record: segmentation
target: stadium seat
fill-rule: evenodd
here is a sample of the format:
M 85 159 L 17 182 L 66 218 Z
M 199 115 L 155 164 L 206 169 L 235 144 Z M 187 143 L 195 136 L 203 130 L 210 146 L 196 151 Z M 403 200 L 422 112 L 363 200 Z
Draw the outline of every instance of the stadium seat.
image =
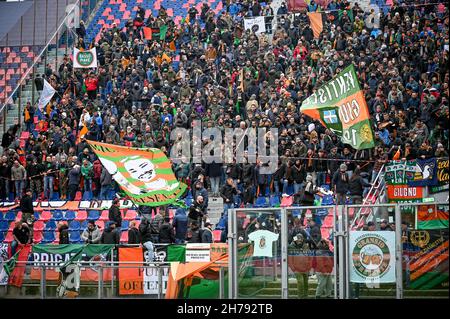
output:
M 5 234 L 8 233 L 4 231 L 0 231 L 0 243 L 4 241 L 5 237 Z
M 87 212 L 85 210 L 81 210 L 77 212 L 77 215 L 75 219 L 77 221 L 83 221 L 87 219 Z
M 77 191 L 74 199 L 76 201 L 81 201 L 82 197 L 82 195 L 80 191 Z
M 41 242 L 43 238 L 43 234 L 42 231 L 36 231 L 36 229 L 33 233 L 33 243 L 39 243 Z
M 214 242 L 220 242 L 221 236 L 222 231 L 220 230 L 214 230 L 213 233 Z
M 272 207 L 278 207 L 280 204 L 280 200 L 278 196 L 270 196 L 269 202 L 269 206 Z
M 69 239 L 70 243 L 78 243 L 81 239 L 80 232 L 78 231 L 69 231 Z
M 84 231 L 87 227 L 88 223 L 88 220 L 85 220 L 81 222 L 80 225 L 80 230 Z
M 90 220 L 98 220 L 100 216 L 100 212 L 97 210 L 90 210 L 88 211 L 88 215 L 87 219 Z
M 267 200 L 267 198 L 265 197 L 259 196 L 258 198 L 257 196 L 256 203 L 255 201 L 254 207 L 268 207 Z
M 42 213 L 40 215 L 39 219 L 45 222 L 51 219 L 52 217 L 52 215 L 50 211 L 42 211 Z
M 99 219 L 99 220 L 104 221 L 110 220 L 109 219 L 109 211 L 107 210 L 103 210 Z
M 4 214 L 0 212 L 0 221 L 4 220 L 3 219 Z
M 48 221 L 45 225 L 44 230 L 47 231 L 52 231 L 56 230 L 57 226 L 56 227 L 56 222 L 52 220 Z
M 52 218 L 52 220 L 59 221 L 65 220 L 64 219 L 64 217 L 62 212 L 60 211 L 53 211 Z
M 64 219 L 68 221 L 71 221 L 75 219 L 76 217 L 76 213 L 73 211 L 66 211 L 66 213 L 64 215 Z
M 102 231 L 105 227 L 105 222 L 102 220 L 97 220 L 95 223 Z
M 54 241 L 55 239 L 55 232 L 53 231 L 44 231 L 43 234 L 43 238 L 46 243 L 50 243 Z
M 40 231 L 44 230 L 44 226 L 45 226 L 43 221 L 41 220 L 37 221 L 35 221 L 33 227 L 34 231 Z
M 74 220 L 69 223 L 69 230 L 72 231 L 79 231 L 81 226 L 79 221 Z
M 15 220 L 16 218 L 16 213 L 13 211 L 9 211 L 5 214 L 4 219 L 5 220 L 10 222 Z
M 122 221 L 121 230 L 124 231 L 128 230 L 129 225 L 129 221 L 128 220 L 124 220 Z
M 128 210 L 126 214 L 125 215 L 124 220 L 130 220 L 128 221 L 136 219 L 137 215 L 137 212 L 134 210 Z
M 120 242 L 123 243 L 128 243 L 128 231 L 124 231 L 121 233 Z
M 22 213 L 23 212 L 19 211 L 16 216 L 16 219 L 15 220 L 17 221 L 22 219 Z
M 1 220 L 0 223 L 0 231 L 7 231 L 9 227 L 9 221 L 5 220 Z

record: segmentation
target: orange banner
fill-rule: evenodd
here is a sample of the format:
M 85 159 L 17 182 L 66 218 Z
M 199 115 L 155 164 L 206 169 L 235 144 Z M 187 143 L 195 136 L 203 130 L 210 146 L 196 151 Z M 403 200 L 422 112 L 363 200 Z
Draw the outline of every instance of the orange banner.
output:
M 391 201 L 414 200 L 423 198 L 423 187 L 413 187 L 405 185 L 387 185 L 388 195 L 388 199 Z
M 120 267 L 118 272 L 119 274 L 119 295 L 129 295 L 144 294 L 143 285 L 143 270 L 142 266 L 143 262 L 143 252 L 142 247 L 128 247 L 126 248 L 119 248 L 119 262 L 138 262 L 135 264 L 123 264 L 123 267 Z
M 322 13 L 320 12 L 308 12 L 308 16 L 310 20 L 310 24 L 313 31 L 314 37 L 315 38 L 319 38 L 321 31 L 322 33 L 323 28 Z

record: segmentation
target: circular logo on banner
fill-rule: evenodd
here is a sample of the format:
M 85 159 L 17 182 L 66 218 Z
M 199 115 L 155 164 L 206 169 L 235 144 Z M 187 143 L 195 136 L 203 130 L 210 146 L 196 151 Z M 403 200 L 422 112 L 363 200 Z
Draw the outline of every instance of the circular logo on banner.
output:
M 259 29 L 259 25 L 256 24 L 251 27 L 252 32 L 257 33 Z
M 410 237 L 412 244 L 421 248 L 425 247 L 429 242 L 430 240 L 430 236 L 428 232 L 426 231 L 412 231 Z
M 86 67 L 92 64 L 92 63 L 94 59 L 92 52 L 88 51 L 84 51 L 82 52 L 78 52 L 76 55 L 76 59 L 79 64 Z
M 364 124 L 361 128 L 360 130 L 360 134 L 361 138 L 364 142 L 370 142 L 372 139 L 372 135 L 371 130 L 368 124 Z
M 355 270 L 360 276 L 368 278 L 382 277 L 389 270 L 390 266 L 391 253 L 388 246 L 384 240 L 378 236 L 367 234 L 358 239 L 353 250 L 352 255 Z

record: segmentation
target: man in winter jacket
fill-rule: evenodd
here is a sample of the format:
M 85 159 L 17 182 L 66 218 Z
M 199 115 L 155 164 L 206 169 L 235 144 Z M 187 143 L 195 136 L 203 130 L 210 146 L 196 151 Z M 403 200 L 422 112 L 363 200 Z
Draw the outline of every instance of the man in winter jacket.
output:
M 239 192 L 236 187 L 231 177 L 230 177 L 226 179 L 226 184 L 223 186 L 220 194 L 223 199 L 224 207 L 224 214 L 228 213 L 228 209 L 230 209 L 234 207 L 234 195 L 237 195 Z
M 181 208 L 180 208 L 176 210 L 176 211 L 172 224 L 175 229 L 175 242 L 178 244 L 184 243 L 186 236 L 188 225 L 188 219 L 185 210 Z
M 80 185 L 81 174 L 81 170 L 80 166 L 76 164 L 73 167 L 69 172 L 68 175 L 68 188 L 69 200 L 73 201 L 75 198 L 76 193 Z
M 117 197 L 116 199 L 114 199 L 111 208 L 110 206 L 108 217 L 110 221 L 114 221 L 117 225 L 117 227 L 121 227 L 122 222 L 122 218 L 120 210 L 120 201 Z
M 337 197 L 337 205 L 341 205 L 345 204 L 347 190 L 348 192 L 349 177 L 346 171 L 348 169 L 347 168 L 346 164 L 341 164 L 340 167 L 339 171 L 335 171 L 332 181 L 332 186 L 335 193 Z
M 108 222 L 101 236 L 100 243 L 103 244 L 107 244 L 118 245 L 120 242 L 120 238 L 121 234 L 120 233 L 120 229 L 116 228 L 116 223 L 113 221 L 109 221 L 111 222 Z
M 141 242 L 141 235 L 139 231 L 136 226 L 136 221 L 131 221 L 129 225 L 128 236 L 128 244 L 140 244 Z
M 212 225 L 210 222 L 206 222 L 205 225 L 205 226 L 201 235 L 202 240 L 200 241 L 203 243 L 212 243 L 214 242 L 214 238 L 212 232 Z
M 165 216 L 163 224 L 160 226 L 159 233 L 159 243 L 164 243 L 171 244 L 175 242 L 174 230 L 172 225 L 170 223 L 170 218 Z
M 69 228 L 67 224 L 62 222 L 60 222 L 57 227 L 59 232 L 59 244 L 68 244 L 70 243 L 69 238 Z
M 112 176 L 107 170 L 104 166 L 102 169 L 100 177 L 100 181 L 101 189 L 99 199 L 101 200 L 105 200 L 109 198 L 109 193 L 111 189 L 112 180 Z
M 100 242 L 101 236 L 101 232 L 100 230 L 93 220 L 89 220 L 87 227 L 83 232 L 81 236 L 82 239 L 85 243 L 90 244 L 99 244 Z

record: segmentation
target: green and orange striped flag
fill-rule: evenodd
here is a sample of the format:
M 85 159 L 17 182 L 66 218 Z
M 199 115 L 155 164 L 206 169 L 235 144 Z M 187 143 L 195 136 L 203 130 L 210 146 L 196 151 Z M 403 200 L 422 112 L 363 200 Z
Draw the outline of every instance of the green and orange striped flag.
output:
M 119 146 L 91 141 L 88 142 L 104 166 L 125 193 L 136 205 L 159 206 L 174 203 L 185 191 L 187 186 L 177 180 L 171 167 L 171 163 L 165 154 L 160 149 L 154 148 L 141 149 L 137 148 Z
M 370 120 L 370 116 L 364 94 L 360 87 L 354 66 L 351 64 L 327 83 L 320 87 L 302 103 L 300 111 L 314 119 L 318 120 L 325 126 L 340 136 L 343 143 L 351 145 L 355 149 L 366 149 L 374 147 L 374 135 Z
M 424 229 L 428 230 L 433 229 L 448 229 L 449 225 L 449 215 L 448 204 L 447 206 L 432 204 L 430 205 L 421 205 L 417 207 L 416 221 L 417 229 L 424 230 Z

